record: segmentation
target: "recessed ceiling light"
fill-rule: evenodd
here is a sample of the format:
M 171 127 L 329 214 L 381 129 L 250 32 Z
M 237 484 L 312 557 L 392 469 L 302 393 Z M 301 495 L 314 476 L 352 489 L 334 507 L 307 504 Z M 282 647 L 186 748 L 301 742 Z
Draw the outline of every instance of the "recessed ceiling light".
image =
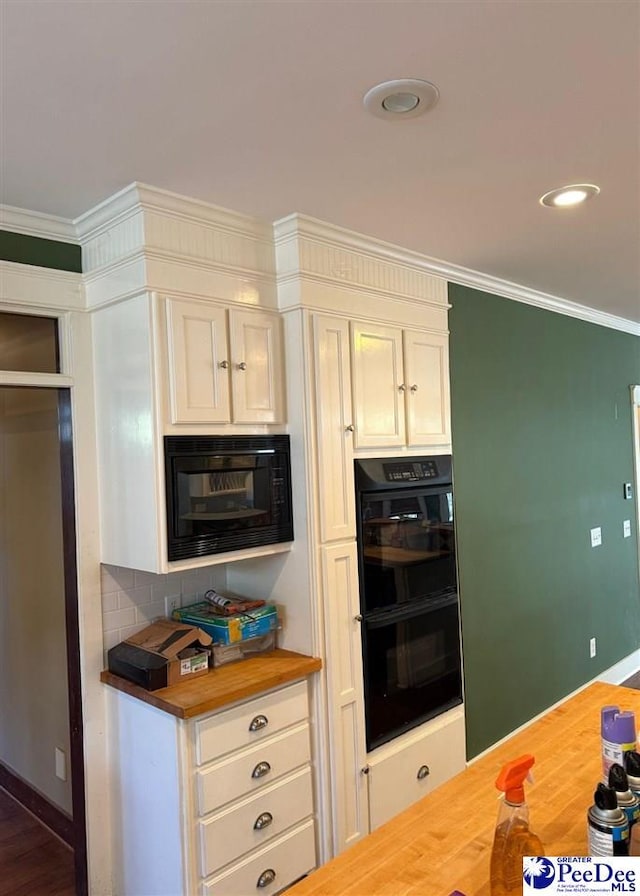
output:
M 572 184 L 551 191 L 543 195 L 539 200 L 542 205 L 555 208 L 564 208 L 574 206 L 583 202 L 599 194 L 600 190 L 598 186 L 590 184 Z
M 363 101 L 365 106 L 373 115 L 390 120 L 403 120 L 421 115 L 436 104 L 439 98 L 438 88 L 430 82 L 416 79 L 399 79 L 381 83 L 370 89 L 365 95 Z

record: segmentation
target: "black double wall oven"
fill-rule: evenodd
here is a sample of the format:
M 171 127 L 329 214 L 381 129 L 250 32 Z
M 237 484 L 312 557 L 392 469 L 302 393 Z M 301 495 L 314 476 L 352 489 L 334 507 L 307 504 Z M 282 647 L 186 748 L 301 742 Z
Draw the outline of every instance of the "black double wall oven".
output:
M 462 684 L 451 455 L 427 457 L 366 459 L 355 461 L 358 550 L 367 750 L 371 750 L 462 702 Z

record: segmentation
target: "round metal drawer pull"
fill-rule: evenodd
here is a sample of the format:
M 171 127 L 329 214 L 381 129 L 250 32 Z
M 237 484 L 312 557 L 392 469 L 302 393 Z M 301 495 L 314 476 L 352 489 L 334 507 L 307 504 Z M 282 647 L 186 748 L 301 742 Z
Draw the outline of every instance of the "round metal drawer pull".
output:
M 264 888 L 268 886 L 273 883 L 276 877 L 276 872 L 272 869 L 266 869 L 260 876 L 256 884 L 257 888 Z
M 247 366 L 248 365 L 244 362 L 241 362 L 237 364 L 237 369 L 242 371 L 246 370 Z
M 358 614 L 354 617 L 354 621 L 358 622 L 362 622 L 363 618 L 362 614 Z
M 224 360 L 220 361 L 218 366 L 223 369 L 228 369 L 229 365 L 229 364 L 227 360 Z
M 422 765 L 419 769 L 417 773 L 417 779 L 422 780 L 426 778 L 430 773 L 430 768 L 426 765 Z
M 398 388 L 398 391 L 403 392 L 406 390 L 406 385 L 404 384 L 400 384 Z
M 269 826 L 273 822 L 273 818 L 272 814 L 268 812 L 264 812 L 257 818 L 254 824 L 254 830 L 261 830 Z
M 262 761 L 256 765 L 251 774 L 251 777 L 255 779 L 263 777 L 271 771 L 271 767 L 268 761 Z
M 264 728 L 268 725 L 268 718 L 264 715 L 257 715 L 251 722 L 249 726 L 249 731 L 253 732 L 258 731 Z
M 418 387 L 417 384 L 413 384 L 410 388 L 410 391 L 414 393 L 418 391 Z
M 345 432 L 354 432 L 355 428 L 356 427 L 352 424 L 350 424 L 345 427 Z

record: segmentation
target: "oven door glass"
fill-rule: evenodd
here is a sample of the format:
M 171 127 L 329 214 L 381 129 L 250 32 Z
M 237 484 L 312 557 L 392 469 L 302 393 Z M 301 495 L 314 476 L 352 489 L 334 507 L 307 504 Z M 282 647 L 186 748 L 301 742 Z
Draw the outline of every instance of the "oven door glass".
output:
M 360 498 L 360 554 L 363 614 L 379 608 L 421 599 L 436 592 L 453 592 L 457 590 L 452 490 L 449 486 L 438 489 L 415 489 L 395 492 L 361 493 Z
M 365 670 L 365 697 L 367 749 L 372 749 L 462 702 L 462 688 L 458 603 L 457 594 L 417 601 L 412 604 L 378 611 L 363 618 L 363 655 Z

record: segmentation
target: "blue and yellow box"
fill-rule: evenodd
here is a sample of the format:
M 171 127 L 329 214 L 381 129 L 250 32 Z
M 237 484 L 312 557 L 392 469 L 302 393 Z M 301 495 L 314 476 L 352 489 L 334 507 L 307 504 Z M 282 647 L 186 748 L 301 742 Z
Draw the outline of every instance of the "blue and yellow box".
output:
M 214 644 L 230 645 L 252 638 L 259 637 L 276 631 L 279 625 L 276 605 L 268 604 L 251 610 L 251 612 L 224 616 L 217 614 L 214 608 L 207 600 L 173 610 L 173 619 L 199 627 L 213 638 Z

